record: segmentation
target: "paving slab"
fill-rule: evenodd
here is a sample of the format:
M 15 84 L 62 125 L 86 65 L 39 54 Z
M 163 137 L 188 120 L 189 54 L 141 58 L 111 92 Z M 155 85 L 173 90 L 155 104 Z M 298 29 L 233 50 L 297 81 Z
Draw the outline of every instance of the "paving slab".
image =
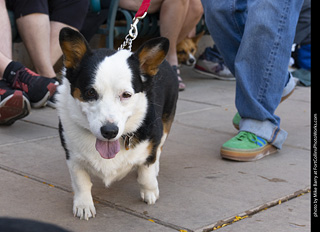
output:
M 55 109 L 48 107 L 44 107 L 46 108 L 36 109 L 32 109 L 31 113 L 27 117 L 23 119 L 23 121 L 28 122 L 32 124 L 42 125 L 51 128 L 58 128 L 58 118 L 57 113 Z
M 57 136 L 57 129 L 39 125 L 21 120 L 16 122 L 11 126 L 4 126 L 0 127 L 1 135 L 0 143 L 0 147 L 10 146 L 11 144 L 24 143 L 28 142 L 29 141 L 36 141 L 38 140 L 51 138 Z M 53 121 L 52 117 L 47 119 L 49 121 Z M 36 113 L 33 114 L 36 115 Z
M 222 220 L 297 192 L 308 189 L 310 185 L 310 88 L 298 87 L 293 95 L 279 106 L 276 112 L 282 119 L 282 127 L 290 133 L 281 151 L 256 162 L 235 162 L 221 159 L 219 151 L 222 144 L 237 133 L 231 122 L 236 110 L 234 103 L 235 82 L 222 81 L 207 78 L 203 78 L 190 69 L 183 69 L 182 73 L 188 90 L 180 93 L 175 121 L 161 156 L 159 179 L 160 198 L 155 205 L 149 206 L 141 201 L 135 172 L 130 173 L 126 178 L 113 184 L 107 190 L 99 179 L 92 177 L 93 185 L 92 192 L 96 203 L 97 217 L 86 222 L 75 219 L 72 215 L 72 193 L 70 178 L 65 160 L 65 154 L 60 144 L 57 127 L 58 121 L 56 110 L 47 107 L 39 110 L 33 110 L 29 116 L 9 127 L 0 127 L 0 187 L 0 216 L 22 217 L 36 219 L 57 224 L 73 231 L 94 231 L 126 231 L 167 231 L 178 230 L 201 231 Z M 265 212 L 260 212 L 247 219 L 222 228 L 227 231 L 253 231 L 257 228 L 268 228 L 269 220 L 262 220 L 264 213 L 270 213 L 269 218 L 280 227 L 284 221 L 274 216 L 271 212 L 281 215 L 285 213 L 288 218 L 286 226 L 290 229 L 294 224 L 287 224 L 297 215 L 289 216 L 293 212 L 310 213 L 308 201 L 301 197 L 286 202 L 291 205 L 284 209 L 285 204 L 273 207 Z M 296 225 L 306 225 L 303 230 L 308 227 L 306 218 L 301 222 L 297 221 Z M 245 230 L 245 227 L 253 229 Z
M 94 231 L 104 231 L 108 232 L 121 231 L 144 231 L 169 232 L 175 230 L 141 218 L 131 216 L 130 214 L 119 211 L 101 204 L 96 204 L 96 208 L 99 212 L 101 216 L 88 221 L 76 219 L 72 215 L 72 194 L 62 190 L 34 180 L 6 171 L 0 170 L 0 181 L 1 185 L 0 204 L 0 216 L 3 217 L 32 219 L 37 221 L 55 224 L 71 231 L 83 232 Z
M 179 93 L 179 98 L 183 100 L 188 100 L 192 102 L 220 106 L 224 105 L 229 106 L 234 106 L 235 98 L 234 100 L 235 94 L 235 81 L 221 81 L 216 79 L 208 78 L 203 75 L 196 72 L 191 68 L 188 67 L 181 69 L 181 76 L 183 77 L 183 81 L 187 84 L 187 90 Z

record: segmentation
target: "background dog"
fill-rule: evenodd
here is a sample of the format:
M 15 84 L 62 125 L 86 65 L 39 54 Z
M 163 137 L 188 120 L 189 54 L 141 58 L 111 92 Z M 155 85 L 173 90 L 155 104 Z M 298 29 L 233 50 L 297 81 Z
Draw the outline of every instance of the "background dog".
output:
M 186 38 L 179 43 L 177 45 L 177 51 L 178 63 L 180 64 L 184 64 L 190 66 L 191 66 L 195 65 L 196 61 L 195 55 L 198 48 L 198 44 L 200 40 L 204 34 L 204 31 L 192 38 Z

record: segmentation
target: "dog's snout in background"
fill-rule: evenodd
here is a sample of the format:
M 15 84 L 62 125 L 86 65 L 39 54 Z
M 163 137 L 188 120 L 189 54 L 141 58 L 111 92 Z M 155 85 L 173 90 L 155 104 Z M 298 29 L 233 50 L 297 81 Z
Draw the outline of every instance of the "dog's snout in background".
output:
M 196 61 L 195 55 L 198 47 L 198 44 L 200 40 L 204 34 L 204 31 L 192 38 L 186 38 L 179 43 L 178 43 L 177 47 L 177 51 L 178 63 L 180 64 L 184 64 L 190 66 L 191 66 L 195 65 Z
M 187 61 L 187 65 L 194 65 L 196 60 L 196 58 L 191 54 L 189 54 L 189 59 Z

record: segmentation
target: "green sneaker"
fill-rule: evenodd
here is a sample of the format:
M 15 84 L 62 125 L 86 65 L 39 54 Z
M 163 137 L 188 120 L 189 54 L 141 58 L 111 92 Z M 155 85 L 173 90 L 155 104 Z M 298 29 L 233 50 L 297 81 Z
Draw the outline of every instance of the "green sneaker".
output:
M 259 137 L 252 133 L 244 131 L 240 131 L 237 136 L 234 137 L 222 145 L 220 152 L 223 159 L 224 158 L 239 161 L 254 161 L 262 158 L 265 156 L 275 153 L 277 150 L 277 148 L 270 144 L 263 138 Z
M 238 112 L 237 112 L 233 118 L 232 122 L 234 127 L 238 130 L 239 130 L 239 126 L 241 118 L 241 117 Z

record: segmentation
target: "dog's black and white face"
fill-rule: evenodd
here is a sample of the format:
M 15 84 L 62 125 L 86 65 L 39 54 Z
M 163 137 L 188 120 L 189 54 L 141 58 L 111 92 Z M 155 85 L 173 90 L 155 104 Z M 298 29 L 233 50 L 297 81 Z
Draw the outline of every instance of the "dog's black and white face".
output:
M 148 108 L 148 101 L 146 93 L 146 89 L 152 84 L 152 77 L 158 72 L 158 67 L 164 59 L 168 48 L 168 43 L 167 39 L 161 38 L 155 39 L 148 42 L 135 53 L 132 53 L 126 50 L 115 51 L 106 49 L 100 49 L 96 51 L 92 51 L 81 34 L 73 30 L 65 28 L 60 32 L 60 44 L 63 51 L 65 68 L 64 73 L 65 77 L 64 82 L 59 91 L 70 91 L 71 98 L 64 100 L 71 101 L 69 112 L 72 112 L 72 119 L 82 127 L 90 131 L 96 138 L 96 149 L 103 158 L 112 158 L 119 152 L 120 148 L 119 140 L 121 136 L 135 131 L 141 126 Z

